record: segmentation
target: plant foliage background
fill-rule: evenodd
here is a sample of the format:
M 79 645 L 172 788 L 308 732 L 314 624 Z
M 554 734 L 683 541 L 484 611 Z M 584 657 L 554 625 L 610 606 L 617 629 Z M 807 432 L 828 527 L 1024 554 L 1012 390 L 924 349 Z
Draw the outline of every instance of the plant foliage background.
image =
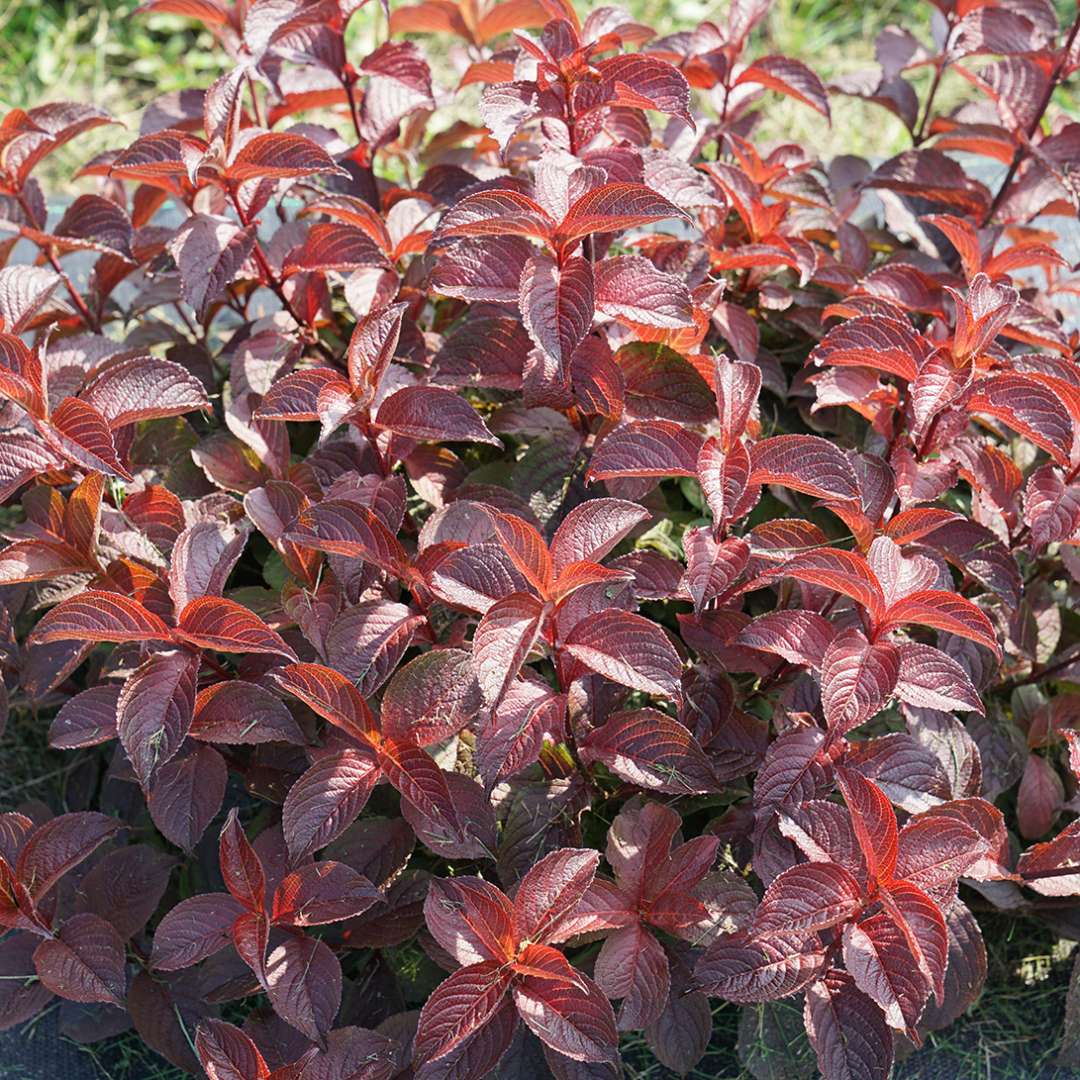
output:
M 1073 936 L 1080 883 L 1077 540 L 1080 535 L 1080 380 L 1074 268 L 1056 228 L 1077 218 L 1080 141 L 1070 83 L 1080 66 L 1080 12 L 1042 0 L 930 4 L 911 27 L 884 26 L 865 65 L 839 63 L 825 78 L 773 45 L 793 13 L 744 0 L 674 32 L 612 7 L 578 13 L 562 0 L 379 7 L 345 0 L 150 0 L 128 28 L 102 20 L 101 60 L 140 51 L 147 101 L 126 131 L 98 101 L 22 101 L 0 119 L 0 459 L 3 694 L 17 743 L 43 728 L 64 764 L 7 786 L 0 834 L 0 1019 L 11 1028 L 57 1008 L 62 1032 L 85 1042 L 130 1031 L 174 1067 L 220 1080 L 494 1076 L 617 1077 L 626 1067 L 691 1072 L 707 1061 L 717 1000 L 738 1011 L 739 1061 L 754 1076 L 878 1077 L 976 1002 L 989 967 L 975 907 Z M 191 26 L 183 81 L 140 35 L 162 17 Z M 876 139 L 834 121 L 835 105 L 886 121 Z M 48 35 L 89 26 L 27 8 Z M 74 200 L 50 201 L 85 146 Z

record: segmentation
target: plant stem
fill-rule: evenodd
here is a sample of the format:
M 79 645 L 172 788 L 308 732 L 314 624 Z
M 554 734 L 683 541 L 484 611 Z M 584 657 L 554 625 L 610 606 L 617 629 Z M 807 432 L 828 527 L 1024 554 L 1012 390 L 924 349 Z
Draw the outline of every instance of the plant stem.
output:
M 302 332 L 306 334 L 311 344 L 317 348 L 329 359 L 335 359 L 334 355 L 299 315 L 285 291 L 283 285 L 274 272 L 266 256 L 256 235 L 253 246 L 253 253 L 264 282 L 276 295 L 284 308 L 293 319 Z M 242 226 L 247 227 L 252 223 L 244 212 L 234 189 L 230 188 L 229 193 L 230 200 L 240 220 Z
M 927 129 L 932 112 L 934 101 L 942 80 L 943 75 L 948 65 L 942 58 L 935 66 L 935 73 L 928 94 L 921 120 L 917 129 L 913 135 L 914 146 L 920 146 L 925 140 L 927 136 Z
M 1020 165 L 1027 156 L 1030 141 L 1038 128 L 1048 107 L 1074 43 L 1080 30 L 1080 11 L 1079 9 L 1064 44 L 1059 51 L 1058 58 L 1048 80 L 1038 105 L 1027 127 L 1022 144 L 1016 148 L 1005 177 L 983 219 L 981 227 L 986 227 L 992 220 L 1004 199 Z

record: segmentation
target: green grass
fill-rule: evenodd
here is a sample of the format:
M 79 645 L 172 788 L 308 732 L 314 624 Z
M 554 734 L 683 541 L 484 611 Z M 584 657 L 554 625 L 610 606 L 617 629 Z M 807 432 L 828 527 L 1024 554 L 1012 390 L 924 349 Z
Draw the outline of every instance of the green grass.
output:
M 1059 939 L 1052 931 L 1031 921 L 1012 919 L 1000 913 L 979 917 L 988 951 L 988 975 L 985 992 L 975 1006 L 952 1027 L 929 1036 L 926 1046 L 896 1070 L 896 1080 L 938 1080 L 946 1076 L 967 1080 L 1075 1080 L 1080 1070 L 1055 1066 L 1061 1042 L 1066 997 L 1076 942 Z
M 189 1074 L 167 1062 L 147 1047 L 136 1032 L 130 1031 L 99 1046 L 83 1045 L 78 1047 L 79 1051 L 87 1055 L 102 1080 L 187 1080 Z
M 0 742 L 0 759 L 3 763 L 0 773 L 0 812 L 12 810 L 28 800 L 42 801 L 55 811 L 67 807 L 66 784 L 83 759 L 83 755 L 51 750 L 47 744 L 48 721 L 40 718 L 26 708 L 13 706 L 8 719 L 6 732 Z
M 49 158 L 37 172 L 51 194 L 72 189 L 70 177 L 93 153 L 129 142 L 137 130 L 140 111 L 159 94 L 187 86 L 208 86 L 228 63 L 209 33 L 190 20 L 167 15 L 134 15 L 135 0 L 112 0 L 94 5 L 83 0 L 0 0 L 0 110 L 62 99 L 89 101 L 109 110 L 124 125 L 94 130 Z M 925 25 L 925 13 L 911 13 L 907 0 L 886 0 L 874 5 L 834 0 L 779 0 L 753 47 L 756 53 L 784 52 L 809 59 L 825 80 L 871 63 L 874 36 L 892 20 Z M 770 95 L 760 131 L 765 143 L 789 141 L 813 147 L 826 158 L 840 152 L 881 156 L 901 150 L 909 141 L 899 121 L 885 111 L 854 99 L 834 98 L 832 128 L 813 111 L 780 95 Z M 635 17 L 665 32 L 718 16 L 718 5 L 697 0 L 632 0 L 628 6 Z M 379 5 L 370 4 L 350 24 L 351 56 L 361 56 L 386 34 Z M 439 83 L 452 86 L 455 77 L 440 37 L 424 39 Z M 461 97 L 461 115 L 472 115 L 478 91 L 472 88 Z M 439 127 L 454 120 L 453 108 L 439 116 Z M 959 77 L 947 90 L 955 95 L 965 89 Z

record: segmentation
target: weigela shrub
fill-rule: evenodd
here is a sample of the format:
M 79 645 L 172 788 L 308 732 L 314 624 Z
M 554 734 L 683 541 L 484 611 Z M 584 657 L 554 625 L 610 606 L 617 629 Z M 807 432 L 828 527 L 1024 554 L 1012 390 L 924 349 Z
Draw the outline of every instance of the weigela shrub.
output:
M 793 1035 L 769 1001 L 792 999 L 828 1080 L 887 1077 L 896 1053 L 956 1019 L 981 991 L 987 953 L 966 899 L 1068 920 L 1080 888 L 1080 805 L 1080 628 L 1071 609 L 1080 562 L 1080 371 L 1064 312 L 1079 290 L 1052 227 L 1080 206 L 1080 124 L 1055 110 L 1054 91 L 1080 68 L 1080 20 L 1060 30 L 1051 1 L 935 3 L 932 41 L 887 28 L 874 67 L 829 89 L 883 105 L 911 132 L 911 148 L 880 164 L 751 142 L 755 123 L 780 93 L 829 118 L 828 89 L 802 61 L 747 50 L 767 3 L 735 0 L 723 20 L 661 38 L 612 7 L 579 18 L 564 0 L 429 1 L 389 12 L 389 35 L 368 56 L 353 56 L 350 20 L 385 21 L 361 0 L 149 0 L 148 10 L 189 16 L 219 40 L 230 69 L 210 87 L 161 95 L 126 142 L 83 168 L 97 190 L 51 210 L 33 171 L 50 152 L 111 117 L 87 102 L 10 111 L 0 124 L 0 337 L 3 673 L 11 708 L 38 716 L 78 777 L 55 817 L 39 802 L 0 816 L 0 1023 L 18 1025 L 60 997 L 61 1029 L 86 1039 L 133 1028 L 176 1066 L 220 1080 L 618 1076 L 620 1032 L 640 1031 L 664 1067 L 686 1073 L 706 1053 L 713 997 L 736 1003 L 772 1057 L 748 1055 L 759 1076 Z M 464 96 L 436 90 L 424 50 L 434 41 Z M 942 80 L 970 83 L 964 105 L 941 115 L 933 103 Z

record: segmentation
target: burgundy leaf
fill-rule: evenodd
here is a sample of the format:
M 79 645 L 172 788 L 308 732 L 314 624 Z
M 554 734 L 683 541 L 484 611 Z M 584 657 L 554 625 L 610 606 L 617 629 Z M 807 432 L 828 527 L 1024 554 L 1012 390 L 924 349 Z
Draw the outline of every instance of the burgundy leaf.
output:
M 853 978 L 847 973 L 835 969 L 807 989 L 805 1009 L 806 1029 L 817 1055 L 818 1064 L 824 1076 L 849 1077 L 861 1080 L 887 1080 L 893 1063 L 893 1038 L 879 1007 L 858 989 Z
M 766 891 L 754 917 L 753 932 L 755 936 L 782 931 L 798 931 L 807 932 L 833 927 L 845 921 L 859 910 L 862 900 L 862 892 L 855 878 L 840 866 L 829 863 L 807 863 L 792 867 L 775 878 Z
M 442 1058 L 490 1021 L 498 1009 L 510 985 L 511 973 L 507 965 L 499 961 L 487 960 L 460 969 L 443 981 L 427 999 L 421 1012 L 413 1050 L 415 1060 L 421 1064 Z
M 610 609 L 577 623 L 564 643 L 565 651 L 590 670 L 623 685 L 648 693 L 677 698 L 681 696 L 679 677 L 681 666 L 678 655 L 662 630 L 642 617 L 615 609 Z
M 796 99 L 810 106 L 828 119 L 830 115 L 827 95 L 824 86 L 816 74 L 803 63 L 788 57 L 774 55 L 759 58 L 745 68 L 736 80 L 736 85 L 747 83 L 756 83 Z
M 289 934 L 268 955 L 266 961 L 266 991 L 275 1013 L 313 1041 L 320 1042 L 332 1027 L 340 1006 L 342 985 L 341 969 L 337 958 L 328 945 L 316 938 Z
M 828 724 L 842 734 L 864 723 L 886 706 L 899 679 L 900 655 L 898 648 L 887 642 L 872 644 L 857 629 L 842 631 L 829 645 L 822 659 L 821 676 L 822 704 Z
M 55 993 L 68 1000 L 83 1003 L 102 1002 L 122 1007 L 126 992 L 125 951 L 123 942 L 116 930 L 101 917 L 89 912 L 71 916 L 63 922 L 57 935 L 41 943 L 34 952 L 34 966 L 43 984 Z
M 687 728 L 677 721 L 651 708 L 615 714 L 602 726 L 589 733 L 580 746 L 583 761 L 600 761 L 627 782 L 649 789 L 679 794 L 712 792 L 719 786 L 712 765 L 704 751 Z
M 284 656 L 292 660 L 297 659 L 293 650 L 253 612 L 234 601 L 212 596 L 205 596 L 190 602 L 181 614 L 176 634 L 184 640 L 201 648 L 214 649 L 225 652 L 250 653 L 264 653 Z
M 779 435 L 756 443 L 751 452 L 751 471 L 748 482 L 760 484 L 773 483 L 820 498 L 853 501 L 859 498 L 859 482 L 848 459 L 836 445 L 822 438 L 806 435 Z
M 710 995 L 741 1003 L 773 1000 L 797 992 L 822 975 L 825 964 L 825 955 L 818 938 L 804 934 L 776 931 L 765 937 L 752 937 L 744 933 L 722 936 L 706 950 L 696 964 L 694 982 Z
M 548 1047 L 576 1061 L 597 1062 L 613 1061 L 617 1054 L 617 1030 L 611 1007 L 602 991 L 587 976 L 579 975 L 576 982 L 568 983 L 529 975 L 514 984 L 513 991 L 514 1001 L 524 1022 Z
M 195 1039 L 195 1047 L 206 1074 L 214 1080 L 269 1080 L 270 1070 L 254 1042 L 239 1028 L 219 1020 L 209 1020 L 198 1028 Z
M 230 933 L 232 926 L 243 910 L 240 904 L 228 893 L 210 893 L 196 895 L 181 901 L 164 916 L 154 933 L 151 966 L 157 970 L 170 971 L 186 968 L 224 949 L 231 941 Z

